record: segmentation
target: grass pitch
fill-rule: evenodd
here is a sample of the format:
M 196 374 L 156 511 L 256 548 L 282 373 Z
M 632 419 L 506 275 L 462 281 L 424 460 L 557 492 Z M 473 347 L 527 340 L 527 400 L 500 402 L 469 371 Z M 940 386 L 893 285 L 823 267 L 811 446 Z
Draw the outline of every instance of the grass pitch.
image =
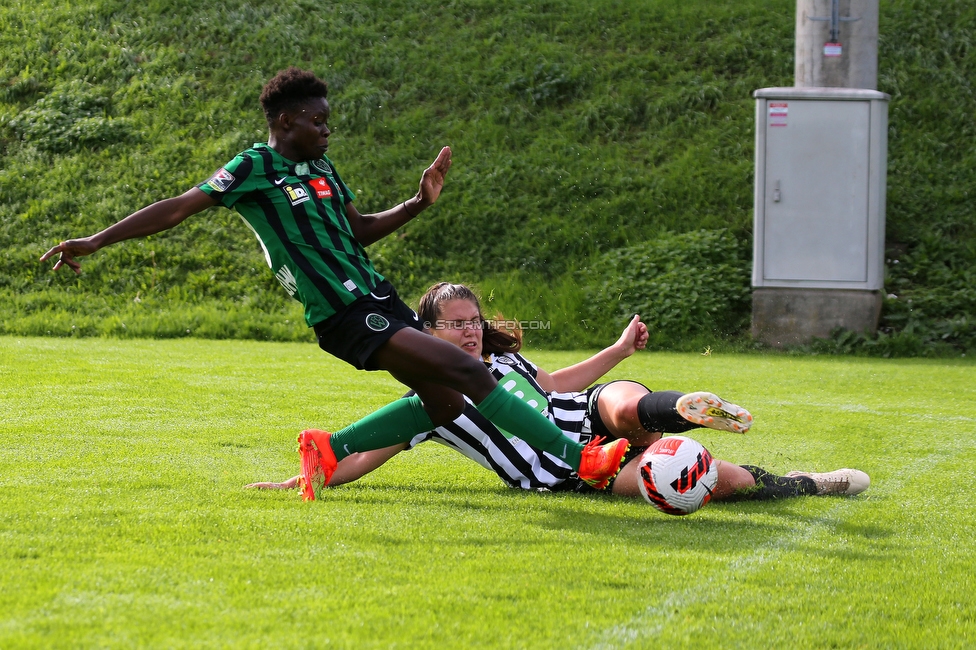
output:
M 336 428 L 399 396 L 403 388 L 384 374 L 355 372 L 308 344 L 174 340 L 40 339 L 0 337 L 0 647 L 138 647 L 549 648 L 688 647 L 706 642 L 719 647 L 967 647 L 975 638 L 973 506 L 976 370 L 971 362 L 648 353 L 634 356 L 611 375 L 637 379 L 656 389 L 711 390 L 751 409 L 757 423 L 746 437 L 702 430 L 693 434 L 721 459 L 761 465 L 774 472 L 858 467 L 872 475 L 871 490 L 856 498 L 805 498 L 772 503 L 714 504 L 687 518 L 669 518 L 639 500 L 515 492 L 480 467 L 432 443 L 400 457 L 357 484 L 336 488 L 318 503 L 302 504 L 295 493 L 244 492 L 245 482 L 296 474 L 295 433 L 306 426 Z M 528 354 L 548 370 L 581 359 L 585 353 Z

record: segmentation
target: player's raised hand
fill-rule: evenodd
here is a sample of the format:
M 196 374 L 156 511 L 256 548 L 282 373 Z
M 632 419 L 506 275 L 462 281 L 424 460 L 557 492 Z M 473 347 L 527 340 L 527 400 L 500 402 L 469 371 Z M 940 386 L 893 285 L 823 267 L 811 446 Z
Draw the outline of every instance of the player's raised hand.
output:
M 450 147 L 444 146 L 435 160 L 423 173 L 420 183 L 420 188 L 418 193 L 418 197 L 423 205 L 425 207 L 436 202 L 443 187 L 445 179 L 452 162 L 451 157 L 451 151 Z
M 634 354 L 636 351 L 645 349 L 649 334 L 646 326 L 640 319 L 640 315 L 635 315 L 625 328 L 615 345 L 618 349 L 625 357 Z
M 91 242 L 89 238 L 83 238 L 64 241 L 59 244 L 48 251 L 40 257 L 40 261 L 44 262 L 57 255 L 59 256 L 53 268 L 54 272 L 58 270 L 63 266 L 68 266 L 77 274 L 81 274 L 81 268 L 79 263 L 74 258 L 91 254 L 97 250 L 97 246 Z

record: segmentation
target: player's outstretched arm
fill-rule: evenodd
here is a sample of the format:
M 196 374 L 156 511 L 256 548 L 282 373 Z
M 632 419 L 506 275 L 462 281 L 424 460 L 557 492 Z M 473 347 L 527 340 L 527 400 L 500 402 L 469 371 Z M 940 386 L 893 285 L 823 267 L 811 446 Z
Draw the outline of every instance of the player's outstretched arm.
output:
M 390 447 L 352 454 L 340 461 L 329 482 L 329 486 L 331 487 L 355 481 L 381 466 L 398 453 L 406 449 L 408 443 L 401 443 Z M 258 482 L 245 485 L 244 489 L 294 489 L 298 487 L 299 476 L 295 476 L 281 482 Z
M 257 482 L 245 485 L 244 488 L 247 489 L 282 490 L 297 489 L 300 476 L 299 474 L 281 482 Z
M 54 267 L 55 271 L 66 265 L 77 273 L 81 272 L 80 264 L 75 258 L 91 254 L 104 247 L 124 240 L 151 235 L 174 227 L 190 216 L 214 205 L 218 202 L 198 188 L 193 188 L 179 196 L 165 199 L 152 204 L 130 215 L 113 225 L 89 237 L 68 240 L 60 243 L 41 256 L 40 261 L 46 261 L 58 254 L 58 259 Z
M 385 448 L 355 453 L 340 461 L 329 482 L 329 486 L 336 486 L 355 481 L 378 468 L 397 454 L 406 449 L 408 443 L 401 443 Z
M 572 391 L 583 391 L 622 361 L 645 347 L 648 339 L 647 327 L 640 319 L 639 315 L 635 315 L 615 343 L 586 360 L 568 367 L 550 373 L 553 388 L 548 388 L 540 382 L 546 390 L 563 392 Z
M 383 212 L 364 215 L 360 214 L 352 203 L 346 203 L 347 214 L 353 233 L 359 242 L 367 246 L 390 234 L 417 216 L 437 200 L 443 188 L 446 176 L 451 164 L 451 149 L 444 146 L 435 160 L 423 173 L 417 194 L 403 203 Z

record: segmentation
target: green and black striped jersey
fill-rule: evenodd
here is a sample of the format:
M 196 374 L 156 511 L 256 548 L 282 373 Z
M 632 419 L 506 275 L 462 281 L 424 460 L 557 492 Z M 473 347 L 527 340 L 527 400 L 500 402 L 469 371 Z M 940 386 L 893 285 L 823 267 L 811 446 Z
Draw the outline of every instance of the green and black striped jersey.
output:
M 284 158 L 266 144 L 259 143 L 239 154 L 197 187 L 226 207 L 235 209 L 259 240 L 270 268 L 285 290 L 304 305 L 306 322 L 311 326 L 323 321 L 356 299 L 371 292 L 384 279 L 373 267 L 364 248 L 353 235 L 345 208 L 355 197 L 339 176 L 330 160 L 325 158 L 297 163 Z

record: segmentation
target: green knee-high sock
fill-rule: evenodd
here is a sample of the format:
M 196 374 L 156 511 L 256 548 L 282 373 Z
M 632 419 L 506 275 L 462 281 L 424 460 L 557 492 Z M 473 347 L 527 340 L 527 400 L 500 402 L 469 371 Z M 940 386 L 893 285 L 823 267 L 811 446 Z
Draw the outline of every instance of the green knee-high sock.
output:
M 536 410 L 514 395 L 507 392 L 500 383 L 476 408 L 483 415 L 497 426 L 520 438 L 532 446 L 541 449 L 562 459 L 578 472 L 584 444 L 576 442 L 565 436 L 557 426 Z
M 435 427 L 424 409 L 420 398 L 415 395 L 410 397 L 397 400 L 333 434 L 330 440 L 337 461 L 357 452 L 379 449 L 408 441 L 419 433 L 430 431 Z

